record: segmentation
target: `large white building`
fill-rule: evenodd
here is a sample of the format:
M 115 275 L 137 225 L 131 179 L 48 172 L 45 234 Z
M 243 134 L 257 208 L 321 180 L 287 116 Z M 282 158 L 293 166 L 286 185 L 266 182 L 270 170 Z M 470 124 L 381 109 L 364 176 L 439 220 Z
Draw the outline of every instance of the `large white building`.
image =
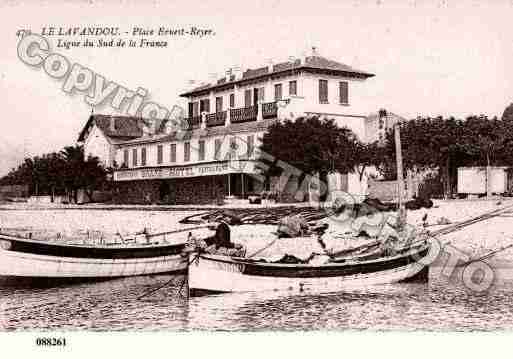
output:
M 119 182 L 119 197 L 128 202 L 161 203 L 208 203 L 227 196 L 242 197 L 265 190 L 278 191 L 294 194 L 300 185 L 294 176 L 288 179 L 286 183 L 279 183 L 276 178 L 264 180 L 260 174 L 256 160 L 259 143 L 268 126 L 276 121 L 314 115 L 324 118 L 334 118 L 339 126 L 347 126 L 364 141 L 375 140 L 366 133 L 371 126 L 367 117 L 376 108 L 366 91 L 367 81 L 374 75 L 328 59 L 314 53 L 303 58 L 242 71 L 229 71 L 226 76 L 212 83 L 192 89 L 180 95 L 188 100 L 187 116 L 188 130 L 176 132 L 174 127 L 163 125 L 156 134 L 147 134 L 143 129 L 143 120 L 134 118 L 118 117 L 107 123 L 106 116 L 92 115 L 79 138 L 85 143 L 85 152 L 101 157 L 109 167 L 116 164 L 120 167 L 114 174 L 114 179 Z M 329 188 L 360 194 L 366 189 L 366 181 L 360 182 L 357 175 L 347 174 L 338 174 L 329 177 Z

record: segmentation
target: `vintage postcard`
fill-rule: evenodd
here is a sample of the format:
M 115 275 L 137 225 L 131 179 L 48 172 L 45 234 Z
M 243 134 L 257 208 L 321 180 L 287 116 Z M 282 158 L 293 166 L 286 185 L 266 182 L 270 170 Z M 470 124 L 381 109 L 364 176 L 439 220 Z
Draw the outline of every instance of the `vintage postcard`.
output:
M 292 332 L 291 346 L 301 345 L 303 335 L 312 341 L 309 349 L 339 345 L 322 341 L 332 333 L 370 332 L 360 347 L 381 334 L 414 333 L 505 332 L 513 328 L 513 45 L 513 1 L 384 0 L 240 2 L 87 0 L 43 2 L 3 0 L 0 4 L 1 23 L 0 86 L 3 114 L 0 142 L 0 322 L 0 344 L 25 333 L 34 351 L 58 352 L 74 346 L 89 333 L 127 333 L 117 339 L 120 346 L 144 337 L 156 346 L 170 344 L 164 333 L 186 333 L 181 353 L 187 356 L 200 341 L 196 335 L 221 332 L 283 335 Z M 247 348 L 239 347 L 230 354 L 246 355 Z M 204 355 L 210 355 L 211 345 L 203 345 Z M 305 350 L 296 355 L 319 355 Z

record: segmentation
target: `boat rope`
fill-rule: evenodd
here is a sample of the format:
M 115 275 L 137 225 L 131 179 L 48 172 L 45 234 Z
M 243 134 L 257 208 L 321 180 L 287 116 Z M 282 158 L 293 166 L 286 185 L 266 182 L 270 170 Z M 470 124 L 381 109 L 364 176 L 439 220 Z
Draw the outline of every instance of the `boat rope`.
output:
M 253 257 L 267 249 L 273 245 L 279 238 L 275 238 L 274 240 L 262 248 L 258 250 L 252 254 L 248 256 L 245 257 L 248 259 L 249 259 Z
M 140 300 L 148 296 L 153 294 L 167 286 L 172 283 L 173 283 L 175 278 L 173 277 L 168 281 L 158 287 L 148 291 L 144 293 L 136 299 L 139 300 Z M 184 275 L 182 282 L 179 289 L 177 293 L 181 293 L 182 288 L 185 283 L 187 277 L 188 276 Z

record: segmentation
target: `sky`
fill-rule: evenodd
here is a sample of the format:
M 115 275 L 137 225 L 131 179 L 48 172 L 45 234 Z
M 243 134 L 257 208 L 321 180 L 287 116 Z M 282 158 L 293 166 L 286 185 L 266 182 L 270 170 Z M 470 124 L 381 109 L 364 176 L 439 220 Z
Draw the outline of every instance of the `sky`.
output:
M 408 118 L 437 115 L 463 117 L 472 114 L 501 115 L 507 105 L 513 101 L 513 34 L 511 22 L 513 18 L 513 0 L 461 1 L 336 1 L 318 0 L 302 4 L 298 1 L 85 1 L 5 1 L 0 1 L 0 91 L 2 106 L 2 129 L 0 133 L 0 175 L 4 175 L 25 157 L 56 151 L 75 142 L 91 111 L 82 94 L 68 95 L 62 91 L 62 81 L 51 78 L 42 69 L 29 67 L 17 57 L 17 30 L 29 29 L 34 33 L 41 33 L 43 27 L 58 27 L 112 26 L 131 33 L 133 27 L 152 28 L 177 28 L 194 26 L 213 30 L 216 35 L 202 38 L 181 37 L 169 38 L 167 48 L 56 48 L 57 36 L 49 39 L 53 51 L 62 54 L 72 63 L 78 63 L 132 90 L 142 87 L 148 90 L 148 98 L 171 109 L 175 104 L 185 106 L 185 101 L 177 96 L 189 87 L 189 80 L 208 81 L 212 72 L 222 76 L 228 68 L 238 65 L 247 68 L 265 65 L 271 59 L 277 62 L 286 61 L 289 56 L 298 56 L 315 46 L 320 55 L 375 74 L 368 82 L 367 91 L 375 99 L 376 109 L 385 108 Z M 111 108 L 99 108 L 96 112 L 113 113 Z

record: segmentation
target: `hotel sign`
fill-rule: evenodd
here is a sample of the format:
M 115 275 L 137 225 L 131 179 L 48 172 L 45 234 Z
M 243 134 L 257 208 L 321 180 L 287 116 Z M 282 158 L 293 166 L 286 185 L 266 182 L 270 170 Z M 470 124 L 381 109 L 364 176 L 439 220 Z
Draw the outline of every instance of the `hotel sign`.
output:
M 201 164 L 186 166 L 140 168 L 119 170 L 114 172 L 114 181 L 121 181 L 148 180 L 157 179 L 164 179 L 183 178 L 207 176 L 230 174 L 231 173 L 242 173 L 251 174 L 256 173 L 256 167 L 253 161 L 233 161 L 229 162 L 213 163 L 205 164 Z

